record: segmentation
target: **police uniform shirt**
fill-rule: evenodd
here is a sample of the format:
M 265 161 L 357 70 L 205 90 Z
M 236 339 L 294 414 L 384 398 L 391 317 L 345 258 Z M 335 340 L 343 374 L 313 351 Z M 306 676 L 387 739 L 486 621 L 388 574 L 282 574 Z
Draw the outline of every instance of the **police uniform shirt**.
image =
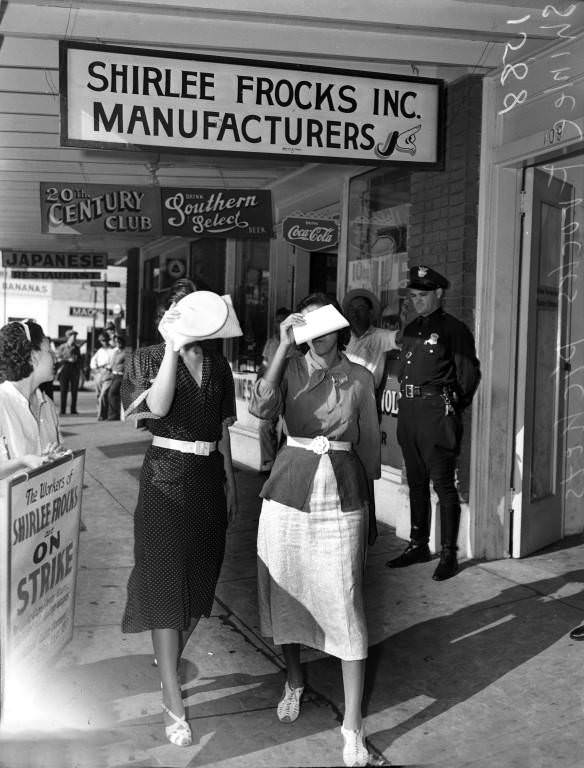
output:
M 450 388 L 456 393 L 459 407 L 463 408 L 469 405 L 479 382 L 480 374 L 479 362 L 476 356 L 474 339 L 469 329 L 464 323 L 439 308 L 427 316 L 419 316 L 406 326 L 403 332 L 399 379 L 402 387 L 409 385 L 424 387 Z

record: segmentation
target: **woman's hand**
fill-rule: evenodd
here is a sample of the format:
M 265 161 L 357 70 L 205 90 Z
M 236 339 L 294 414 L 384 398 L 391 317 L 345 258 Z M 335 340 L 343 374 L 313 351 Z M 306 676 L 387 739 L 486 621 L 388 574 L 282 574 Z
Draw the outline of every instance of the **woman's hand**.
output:
M 225 488 L 227 508 L 227 516 L 228 524 L 232 524 L 238 516 L 239 512 L 237 494 L 236 486 L 234 481 L 228 481 Z
M 20 460 L 28 469 L 35 469 L 39 467 L 48 461 L 48 457 L 44 455 L 26 454 L 21 457 Z
M 306 324 L 306 321 L 304 317 L 301 313 L 292 313 L 280 323 L 280 345 L 290 346 L 295 343 L 292 329 L 295 326 L 301 326 Z
M 174 303 L 164 314 L 159 322 L 158 329 L 162 337 L 167 345 L 171 346 L 174 351 L 175 348 L 175 332 L 172 325 L 180 318 L 180 311 L 176 309 Z

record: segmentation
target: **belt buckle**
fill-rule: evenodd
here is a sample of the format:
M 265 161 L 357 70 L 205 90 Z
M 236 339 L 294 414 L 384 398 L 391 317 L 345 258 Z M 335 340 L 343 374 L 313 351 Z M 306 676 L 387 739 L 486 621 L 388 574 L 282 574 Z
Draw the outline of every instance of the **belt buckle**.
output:
M 415 397 L 415 390 L 414 385 L 410 384 L 406 384 L 404 387 L 404 393 L 406 398 L 410 399 Z
M 314 438 L 311 443 L 310 448 L 314 453 L 318 455 L 322 455 L 328 452 L 330 448 L 330 443 L 327 437 L 323 435 L 319 435 Z
M 210 456 L 210 451 L 209 444 L 203 441 L 195 441 L 195 454 L 197 455 Z

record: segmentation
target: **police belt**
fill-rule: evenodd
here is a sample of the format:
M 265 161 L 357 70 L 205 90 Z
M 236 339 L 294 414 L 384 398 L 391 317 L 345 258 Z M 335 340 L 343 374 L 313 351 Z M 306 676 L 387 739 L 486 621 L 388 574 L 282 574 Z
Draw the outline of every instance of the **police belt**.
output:
M 449 393 L 448 387 L 444 386 L 440 387 L 430 385 L 426 386 L 420 386 L 408 384 L 400 386 L 400 396 L 407 399 L 418 398 L 418 397 L 425 398 L 433 397 Z

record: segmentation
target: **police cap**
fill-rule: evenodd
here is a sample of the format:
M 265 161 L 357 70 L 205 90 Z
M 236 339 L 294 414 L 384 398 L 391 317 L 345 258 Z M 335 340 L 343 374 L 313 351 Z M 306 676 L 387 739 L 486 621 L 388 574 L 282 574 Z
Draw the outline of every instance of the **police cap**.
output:
M 410 279 L 407 287 L 418 290 L 431 291 L 440 288 L 445 289 L 449 287 L 449 281 L 441 274 L 429 267 L 422 265 L 417 265 L 410 268 Z

